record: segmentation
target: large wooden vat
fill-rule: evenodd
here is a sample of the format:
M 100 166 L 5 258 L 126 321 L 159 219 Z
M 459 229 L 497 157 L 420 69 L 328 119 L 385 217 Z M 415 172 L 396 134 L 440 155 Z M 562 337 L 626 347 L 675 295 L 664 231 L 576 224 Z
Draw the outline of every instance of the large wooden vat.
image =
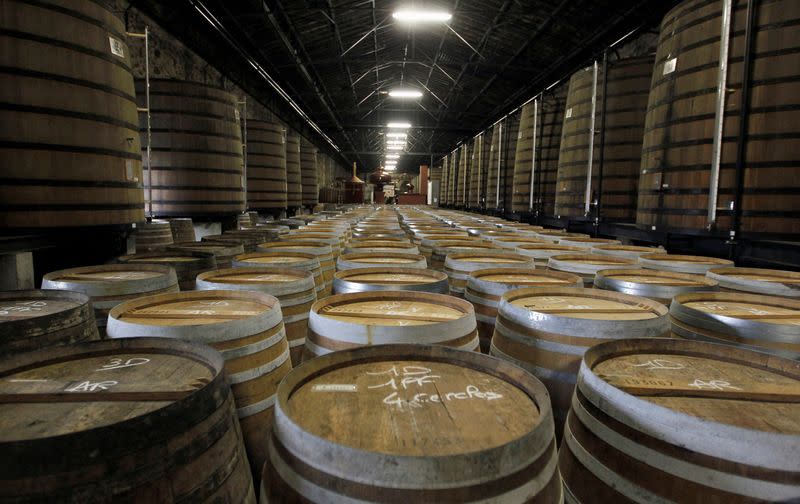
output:
M 536 379 L 516 367 L 479 354 L 440 347 L 412 345 L 390 345 L 337 352 L 305 363 L 287 376 L 279 387 L 274 430 L 269 443 L 270 458 L 264 469 L 261 490 L 261 503 L 355 502 L 522 503 L 556 504 L 564 500 L 556 466 L 552 414 L 546 390 Z
M 486 191 L 487 167 L 489 156 L 490 133 L 482 133 L 474 137 L 471 169 L 468 175 L 468 191 L 465 206 L 469 208 L 480 208 L 484 205 L 485 191 Z
M 302 206 L 302 182 L 300 152 L 300 137 L 295 134 L 287 134 L 286 141 L 286 155 L 287 191 L 287 207 L 298 207 Z
M 600 200 L 600 216 L 615 221 L 629 222 L 635 219 L 639 172 L 642 155 L 642 141 L 654 60 L 652 55 L 609 62 L 607 73 L 602 72 L 602 65 L 588 67 L 577 72 L 570 79 L 560 146 L 555 206 L 555 215 L 577 217 L 586 216 L 587 183 L 590 204 Z M 592 113 L 595 84 L 596 90 L 595 113 L 593 118 Z M 593 122 L 595 135 L 590 134 Z M 591 161 L 591 180 L 588 172 Z
M 247 119 L 247 198 L 249 209 L 278 209 L 287 207 L 286 131 L 282 125 L 270 122 Z
M 81 226 L 124 224 L 143 221 L 142 169 L 131 62 L 123 21 L 100 3 L 85 0 L 41 2 L 7 0 L 0 5 L 0 65 L 3 74 L 0 96 L 4 106 L 0 114 L 0 163 L 3 177 L 0 188 L 0 228 L 17 228 Z
M 800 364 L 771 356 L 718 345 L 669 339 L 632 339 L 600 344 L 585 353 L 558 457 L 568 502 L 689 502 L 708 503 L 795 502 L 800 496 L 800 458 L 796 457 L 800 447 Z
M 220 354 L 207 346 L 160 338 L 136 338 L 123 341 L 103 341 L 53 348 L 22 354 L 0 361 L 0 496 L 0 501 L 11 502 L 69 504 L 79 502 L 150 502 L 236 503 L 255 504 L 256 498 L 231 391 Z
M 305 206 L 312 206 L 317 204 L 319 200 L 318 185 L 318 179 L 317 175 L 318 171 L 318 151 L 317 147 L 303 136 L 300 141 L 300 162 L 302 194 L 302 204 Z
M 151 157 L 150 170 L 145 170 L 145 200 L 149 211 L 151 191 L 153 214 L 159 216 L 197 216 L 241 213 L 245 208 L 242 139 L 236 97 L 222 89 L 200 83 L 172 80 L 150 79 Z M 140 134 L 142 138 L 142 157 L 146 156 L 146 134 L 147 113 L 139 112 Z M 145 107 L 145 81 L 136 80 L 137 102 L 140 107 Z
M 744 116 L 747 123 L 741 126 L 747 1 L 735 0 L 731 25 L 727 77 L 724 93 L 724 118 L 720 149 L 719 196 L 714 207 L 718 216 L 712 226 L 724 232 L 733 228 L 733 212 L 736 202 L 738 142 L 742 140 L 741 232 L 800 233 L 800 144 L 796 140 L 800 130 L 800 84 L 797 77 L 797 54 L 800 44 L 795 26 L 800 18 L 800 4 L 792 0 L 759 2 L 755 5 L 751 62 Z M 713 183 L 712 172 L 722 12 L 723 1 L 687 0 L 671 10 L 663 19 L 646 118 L 636 223 L 648 227 L 697 230 L 709 227 L 709 190 Z
M 459 168 L 456 182 L 458 186 L 456 193 L 456 205 L 460 207 L 467 207 L 469 184 L 468 186 L 469 176 L 472 169 L 473 159 L 471 141 L 467 141 L 458 148 Z
M 279 301 L 273 296 L 256 291 L 210 290 L 146 296 L 116 306 L 109 314 L 108 336 L 113 339 L 147 337 L 158 337 L 207 344 L 219 351 L 225 360 L 227 380 L 231 385 L 245 445 L 252 470 L 257 474 L 266 458 L 266 441 L 272 421 L 272 408 L 277 385 L 292 367 Z

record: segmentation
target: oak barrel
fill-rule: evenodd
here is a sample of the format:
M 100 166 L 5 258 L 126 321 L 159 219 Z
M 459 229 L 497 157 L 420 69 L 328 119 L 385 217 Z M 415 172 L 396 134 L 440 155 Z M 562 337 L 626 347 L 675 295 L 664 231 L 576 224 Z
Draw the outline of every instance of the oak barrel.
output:
M 552 414 L 547 393 L 540 382 L 517 367 L 483 355 L 440 347 L 413 345 L 386 345 L 338 352 L 312 360 L 290 373 L 279 387 L 274 427 L 261 486 L 261 503 L 318 502 L 488 502 L 518 504 L 529 502 L 556 504 L 563 500 L 554 444 Z
M 192 219 L 190 218 L 173 218 L 168 219 L 172 233 L 173 241 L 174 242 L 196 241 L 197 240 Z
M 0 355 L 6 356 L 17 353 L 45 349 L 56 346 L 100 339 L 89 297 L 82 293 L 57 290 L 19 290 L 21 291 L 0 292 Z
M 308 327 L 308 319 L 310 308 L 317 299 L 314 272 L 284 267 L 240 267 L 229 269 L 220 269 L 203 273 L 197 276 L 197 290 L 231 290 L 263 292 L 276 297 L 279 301 L 293 365 L 300 365 Z
M 337 260 L 336 267 L 337 271 L 341 271 L 358 268 L 379 268 L 396 267 L 422 269 L 427 269 L 427 262 L 424 256 L 412 254 L 388 253 L 361 253 L 342 254 Z
M 134 236 L 136 251 L 137 253 L 148 252 L 163 249 L 174 243 L 172 230 L 169 222 L 161 220 L 152 220 L 154 221 L 138 223 Z
M 793 298 L 800 298 L 800 273 L 789 271 L 755 268 L 743 268 L 730 267 L 726 268 L 712 268 L 705 273 L 708 278 L 718 282 L 721 290 L 726 291 L 751 293 Z
M 477 270 L 470 273 L 464 294 L 464 298 L 473 304 L 475 310 L 482 353 L 489 353 L 490 345 L 497 316 L 497 309 L 501 296 L 507 291 L 527 287 L 583 287 L 583 282 L 579 276 L 552 271 L 540 270 L 533 271 L 528 268 L 490 268 Z
M 723 232 L 733 228 L 734 194 L 736 185 L 737 141 L 743 141 L 742 213 L 741 232 L 800 233 L 800 164 L 800 144 L 796 140 L 800 129 L 800 84 L 797 74 L 797 55 L 800 45 L 795 26 L 800 20 L 800 4 L 792 0 L 774 0 L 754 4 L 752 50 L 746 111 L 741 115 L 747 14 L 747 1 L 733 2 L 724 102 L 724 119 L 720 150 L 719 196 L 716 203 L 717 218 L 714 225 Z M 707 228 L 719 64 L 723 1 L 687 0 L 674 7 L 662 20 L 646 121 L 638 196 L 637 224 L 647 227 L 699 230 Z M 745 117 L 744 134 L 739 133 L 740 117 Z
M 464 252 L 482 252 L 503 250 L 501 247 L 489 241 L 480 240 L 476 238 L 472 238 L 465 240 L 447 240 L 434 242 L 429 267 L 434 270 L 443 271 L 444 269 L 446 258 L 449 254 Z
M 169 250 L 188 252 L 203 252 L 213 254 L 215 258 L 217 267 L 222 268 L 226 268 L 231 267 L 232 261 L 235 256 L 244 253 L 244 248 L 240 243 L 232 242 L 200 241 L 202 242 L 180 242 L 173 245 Z
M 590 253 L 596 255 L 608 255 L 621 257 L 638 260 L 639 257 L 643 255 L 656 253 L 657 254 L 666 254 L 665 250 L 659 246 L 660 247 L 651 247 L 627 245 L 593 245 L 591 249 Z
M 0 361 L 0 491 L 0 502 L 43 502 L 65 504 L 80 502 L 174 502 L 255 504 L 256 498 L 231 391 L 220 354 L 207 346 L 157 338 L 134 338 L 126 340 L 100 341 L 53 348 L 18 355 Z
M 287 185 L 287 207 L 298 207 L 302 206 L 302 190 L 300 152 L 300 138 L 295 134 L 287 134 L 286 139 L 286 163 Z
M 103 4 L 86 0 L 38 2 L 7 0 L 0 5 L 0 37 L 2 78 L 0 101 L 5 104 L 0 114 L 0 163 L 3 179 L 0 189 L 0 228 L 18 228 L 84 226 L 127 224 L 144 221 L 141 158 L 131 62 L 124 22 Z
M 718 290 L 718 283 L 701 275 L 697 275 L 642 269 L 605 269 L 597 272 L 595 276 L 594 287 L 598 289 L 620 292 L 631 295 L 649 298 L 668 306 L 674 297 L 680 294 L 695 292 L 712 292 Z
M 559 255 L 584 252 L 583 248 L 561 245 L 552 243 L 523 243 L 514 247 L 514 251 L 519 254 L 528 256 L 533 258 L 537 267 L 546 267 L 551 257 Z
M 331 246 L 323 242 L 308 240 L 288 240 L 261 244 L 257 248 L 259 252 L 296 252 L 313 254 L 318 258 L 320 265 L 320 269 L 324 283 L 324 287 L 323 291 L 319 296 L 320 298 L 331 294 L 333 276 L 335 269 L 335 261 Z
M 673 335 L 681 338 L 707 341 L 743 347 L 748 349 L 771 353 L 795 360 L 800 360 L 800 300 L 770 296 L 729 292 L 703 292 L 678 295 L 672 301 L 670 308 Z
M 379 269 L 372 267 L 366 268 L 348 269 L 337 272 L 334 276 L 333 289 L 334 294 L 342 294 L 356 292 L 368 292 L 392 290 L 427 292 L 442 294 L 449 294 L 448 279 L 445 273 L 432 270 L 415 268 L 402 268 L 392 267 Z
M 313 276 L 316 289 L 317 296 L 321 298 L 326 286 L 322 273 L 319 260 L 316 255 L 308 253 L 289 251 L 282 251 L 278 252 L 259 252 L 239 255 L 235 257 L 232 266 L 238 268 L 249 268 L 253 267 L 272 268 L 285 268 L 298 269 L 311 272 Z
M 564 288 L 525 288 L 505 292 L 500 301 L 490 354 L 520 365 L 543 381 L 551 395 L 556 422 L 556 433 L 560 437 L 573 392 L 582 356 L 586 350 L 599 343 L 610 340 L 641 337 L 669 337 L 670 325 L 667 307 L 645 298 L 594 289 Z
M 417 246 L 409 243 L 404 243 L 396 241 L 391 241 L 390 240 L 351 240 L 345 248 L 344 254 L 362 253 L 390 253 L 411 254 L 416 255 L 420 252 Z
M 548 261 L 547 269 L 577 274 L 582 278 L 586 286 L 591 286 L 598 271 L 605 269 L 639 269 L 640 267 L 635 260 L 612 256 L 595 255 L 583 253 L 576 254 L 567 254 L 551 256 Z
M 718 345 L 669 339 L 631 339 L 599 344 L 585 353 L 558 457 L 568 502 L 706 502 L 733 503 L 756 502 L 796 502 L 800 496 L 800 458 L 800 364 L 771 356 Z
M 194 82 L 150 78 L 151 168 L 144 171 L 145 185 L 151 184 L 145 193 L 146 205 L 150 208 L 150 189 L 152 189 L 152 210 L 156 216 L 201 216 L 227 214 L 232 216 L 245 210 L 242 138 L 236 96 L 222 89 Z M 143 151 L 141 155 L 146 156 L 146 135 L 147 113 L 140 110 L 139 119 Z M 145 107 L 145 81 L 136 79 L 137 101 L 140 107 Z
M 713 268 L 733 266 L 733 261 L 711 257 L 683 255 L 677 255 L 659 254 L 650 254 L 639 256 L 639 263 L 643 268 L 684 273 L 705 275 L 708 270 Z
M 226 233 L 213 235 L 206 235 L 202 237 L 201 242 L 216 245 L 225 245 L 227 244 L 234 247 L 241 246 L 244 253 L 254 252 L 259 244 L 265 241 L 261 235 L 256 234 L 252 235 L 244 234 L 238 235 Z M 240 231 L 244 233 L 247 231 Z
M 248 207 L 254 209 L 281 209 L 287 207 L 287 175 L 286 152 L 286 132 L 283 126 L 273 122 L 253 120 L 248 118 L 246 123 L 247 127 L 247 195 Z
M 195 252 L 163 251 L 129 255 L 118 257 L 115 262 L 125 264 L 151 264 L 167 266 L 175 270 L 180 290 L 194 290 L 196 276 L 202 272 L 215 269 L 217 265 L 215 257 L 211 252 Z
M 523 268 L 533 270 L 535 266 L 532 258 L 509 251 L 497 250 L 484 251 L 462 252 L 447 254 L 444 265 L 444 271 L 448 277 L 450 295 L 463 298 L 470 274 L 475 271 L 485 269 L 508 268 Z
M 591 249 L 597 246 L 606 245 L 604 246 L 613 245 L 619 245 L 622 243 L 618 240 L 598 238 L 568 237 L 558 240 L 559 245 L 573 246 L 585 249 Z
M 479 346 L 474 309 L 470 303 L 447 295 L 418 292 L 390 291 L 352 293 L 336 295 L 317 301 L 312 307 L 309 320 L 309 329 L 304 356 L 304 360 L 335 351 L 370 345 L 379 345 L 396 343 L 433 344 L 455 347 L 464 350 L 479 350 Z
M 43 275 L 42 289 L 53 289 L 80 292 L 90 297 L 96 321 L 101 338 L 105 337 L 105 332 L 109 311 L 118 304 L 145 295 L 179 291 L 178 280 L 174 269 L 163 265 L 143 264 L 112 264 L 74 268 L 56 271 Z
M 209 345 L 220 352 L 225 360 L 225 371 L 233 393 L 245 445 L 252 470 L 257 475 L 266 457 L 266 440 L 272 421 L 272 411 L 277 385 L 292 367 L 279 301 L 274 297 L 260 292 L 223 290 L 210 290 L 146 296 L 118 305 L 109 313 L 108 336 L 113 339 L 138 337 L 142 336 L 167 338 Z

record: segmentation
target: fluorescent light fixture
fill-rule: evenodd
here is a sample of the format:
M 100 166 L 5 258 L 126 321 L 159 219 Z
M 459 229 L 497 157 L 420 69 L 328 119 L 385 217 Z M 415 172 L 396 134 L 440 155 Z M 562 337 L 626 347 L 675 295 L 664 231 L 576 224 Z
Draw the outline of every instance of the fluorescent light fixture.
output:
M 385 160 L 385 163 L 383 163 L 387 166 L 392 166 L 397 164 L 397 161 L 395 160 Z
M 388 129 L 389 128 L 398 129 L 406 129 L 411 128 L 411 124 L 406 122 L 391 122 L 387 124 Z
M 393 98 L 418 98 L 422 97 L 423 93 L 421 91 L 413 89 L 398 89 L 389 91 L 388 95 Z
M 387 150 L 403 150 L 405 146 L 401 145 L 387 145 Z
M 407 133 L 403 133 L 391 132 L 386 134 L 386 137 L 391 138 L 405 138 L 407 137 Z
M 403 146 L 407 143 L 404 141 L 389 141 L 388 140 L 387 145 L 401 145 Z
M 389 167 L 385 167 L 385 169 L 387 172 L 391 172 L 395 170 L 395 167 L 393 166 Z
M 392 16 L 395 20 L 405 22 L 448 22 L 452 17 L 450 13 L 442 11 L 432 11 L 412 9 L 404 9 L 393 12 Z
M 400 157 L 400 155 L 396 153 L 390 153 L 392 154 L 388 154 L 384 157 L 387 159 L 396 159 Z

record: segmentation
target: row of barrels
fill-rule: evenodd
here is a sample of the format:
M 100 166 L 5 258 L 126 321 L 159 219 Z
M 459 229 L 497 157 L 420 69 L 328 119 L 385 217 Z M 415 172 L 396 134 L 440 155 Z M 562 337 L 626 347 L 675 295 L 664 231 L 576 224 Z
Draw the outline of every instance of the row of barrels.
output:
M 4 181 L 0 188 L 0 226 L 19 228 L 113 225 L 144 221 L 145 209 L 160 217 L 186 217 L 241 213 L 245 208 L 272 209 L 316 205 L 318 161 L 326 157 L 305 139 L 276 123 L 246 118 L 247 165 L 245 178 L 242 123 L 236 95 L 205 83 L 150 78 L 148 91 L 144 80 L 134 80 L 131 69 L 134 65 L 123 20 L 114 10 L 90 0 L 68 2 L 33 2 L 10 0 L 3 5 L 9 14 L 0 18 L 4 51 L 2 58 L 4 107 L 0 160 L 4 168 Z
M 579 218 L 599 216 L 611 221 L 634 222 L 649 229 L 694 230 L 712 228 L 759 233 L 798 234 L 799 154 L 794 141 L 800 127 L 797 96 L 793 91 L 800 77 L 788 69 L 800 43 L 789 35 L 800 14 L 795 2 L 780 0 L 755 4 L 751 18 L 747 2 L 735 2 L 727 13 L 725 1 L 685 0 L 665 15 L 654 54 L 598 62 L 574 73 L 565 83 L 539 95 L 516 112 L 482 134 L 481 143 L 490 142 L 499 154 L 492 156 L 489 179 L 463 162 L 457 165 L 458 152 L 449 157 L 444 173 L 455 171 L 456 177 L 439 196 L 442 204 L 470 208 L 493 208 L 551 216 Z M 719 64 L 723 19 L 731 18 L 728 61 Z M 459 181 L 475 179 L 473 193 L 486 195 L 467 198 Z M 463 160 L 473 148 L 468 141 L 459 148 Z M 718 111 L 719 85 L 725 85 L 722 109 Z M 757 44 L 746 38 L 751 32 L 760 34 Z

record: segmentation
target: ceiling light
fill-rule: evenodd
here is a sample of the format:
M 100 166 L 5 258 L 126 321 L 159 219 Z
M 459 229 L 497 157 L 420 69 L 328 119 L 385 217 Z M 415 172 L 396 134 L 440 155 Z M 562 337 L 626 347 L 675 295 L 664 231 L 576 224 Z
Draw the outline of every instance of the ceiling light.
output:
M 390 132 L 386 134 L 386 137 L 393 138 L 405 138 L 407 137 L 407 133 Z
M 387 150 L 403 150 L 404 146 L 400 145 L 388 145 L 387 148 Z
M 395 170 L 395 167 L 391 166 L 393 167 L 385 167 L 385 169 L 387 172 L 391 172 Z
M 442 11 L 432 11 L 409 9 L 395 11 L 392 15 L 393 18 L 398 21 L 409 22 L 444 22 L 448 21 L 452 18 L 452 14 Z
M 396 159 L 400 157 L 400 155 L 396 153 L 390 153 L 392 154 L 388 154 L 384 157 L 387 159 Z
M 397 122 L 391 122 L 387 124 L 387 128 L 406 129 L 411 128 L 411 124 L 409 123 Z
M 395 89 L 397 90 L 392 90 L 388 93 L 390 97 L 395 98 L 418 98 L 422 97 L 422 92 L 418 90 L 412 89 Z
M 389 141 L 385 143 L 388 145 L 405 145 L 406 143 L 407 142 L 400 140 L 402 141 Z

